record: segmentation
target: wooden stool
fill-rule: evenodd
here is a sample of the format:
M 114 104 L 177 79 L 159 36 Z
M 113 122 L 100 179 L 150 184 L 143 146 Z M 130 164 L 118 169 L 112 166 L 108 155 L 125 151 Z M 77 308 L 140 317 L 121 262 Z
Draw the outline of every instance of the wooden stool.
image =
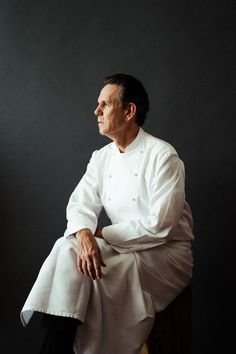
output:
M 162 311 L 156 314 L 155 321 L 151 332 L 146 342 L 148 354 L 192 354 L 192 297 L 191 284 L 186 287 L 180 295 L 179 294 L 168 307 Z M 145 347 L 141 353 L 145 353 Z

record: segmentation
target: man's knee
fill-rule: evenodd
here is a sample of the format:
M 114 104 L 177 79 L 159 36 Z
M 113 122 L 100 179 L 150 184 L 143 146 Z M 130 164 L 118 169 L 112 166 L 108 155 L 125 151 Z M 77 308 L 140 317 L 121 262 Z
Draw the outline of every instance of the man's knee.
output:
M 71 237 L 72 238 L 66 238 L 63 236 L 56 240 L 56 241 L 52 249 L 52 254 L 57 254 L 57 257 L 59 257 L 61 262 L 65 261 L 72 258 L 72 259 L 76 259 L 77 250 L 76 249 L 76 240 Z
M 53 248 L 58 249 L 75 249 L 76 245 L 76 239 L 73 237 L 71 237 L 67 238 L 63 236 L 59 238 L 55 241 Z

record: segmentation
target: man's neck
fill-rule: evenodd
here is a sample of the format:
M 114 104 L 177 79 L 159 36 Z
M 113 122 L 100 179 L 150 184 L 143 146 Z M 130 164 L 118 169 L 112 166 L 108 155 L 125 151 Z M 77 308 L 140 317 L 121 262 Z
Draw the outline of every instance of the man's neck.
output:
M 135 125 L 135 126 L 128 130 L 124 131 L 124 133 L 123 134 L 119 134 L 119 136 L 115 137 L 112 139 L 121 153 L 124 153 L 128 145 L 129 145 L 134 141 L 138 134 L 139 130 L 139 126 Z

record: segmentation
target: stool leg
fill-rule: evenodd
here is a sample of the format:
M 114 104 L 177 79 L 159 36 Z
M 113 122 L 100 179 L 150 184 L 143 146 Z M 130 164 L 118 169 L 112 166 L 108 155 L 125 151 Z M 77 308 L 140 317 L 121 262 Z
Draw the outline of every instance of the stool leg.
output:
M 192 304 L 191 287 L 189 286 L 164 310 L 156 314 L 156 318 L 151 332 L 147 340 L 148 350 L 148 354 L 192 354 Z

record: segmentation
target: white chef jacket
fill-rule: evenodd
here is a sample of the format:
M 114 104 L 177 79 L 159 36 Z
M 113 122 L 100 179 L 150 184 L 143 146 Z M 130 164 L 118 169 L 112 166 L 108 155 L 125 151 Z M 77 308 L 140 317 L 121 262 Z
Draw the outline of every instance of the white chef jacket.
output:
M 81 229 L 88 228 L 94 233 L 96 229 L 99 214 L 103 206 L 112 224 L 103 228 L 103 237 L 114 249 L 121 253 L 141 250 L 157 246 L 173 240 L 185 241 L 193 239 L 192 226 L 192 217 L 190 208 L 185 200 L 185 178 L 184 165 L 174 148 L 169 144 L 160 139 L 153 137 L 140 128 L 137 136 L 133 142 L 126 148 L 125 153 L 121 153 L 114 142 L 93 153 L 84 176 L 72 194 L 67 207 L 67 215 L 68 223 L 65 236 L 72 234 Z
M 156 312 L 164 309 L 184 288 L 191 280 L 193 263 L 192 259 L 191 242 L 193 240 L 191 211 L 185 199 L 184 186 L 184 165 L 171 145 L 146 133 L 141 127 L 137 136 L 122 154 L 113 142 L 93 153 L 85 174 L 72 194 L 67 207 L 68 224 L 64 236 L 59 238 L 44 263 L 21 311 L 21 319 L 24 326 L 28 323 L 34 311 L 76 318 L 84 323 L 78 327 L 74 348 L 77 354 L 138 354 L 151 329 Z M 103 228 L 103 239 L 96 238 L 106 266 L 102 268 L 102 279 L 92 280 L 78 272 L 76 261 L 77 253 L 77 243 L 73 234 L 80 229 L 88 228 L 95 232 L 102 207 L 104 208 L 112 224 Z

